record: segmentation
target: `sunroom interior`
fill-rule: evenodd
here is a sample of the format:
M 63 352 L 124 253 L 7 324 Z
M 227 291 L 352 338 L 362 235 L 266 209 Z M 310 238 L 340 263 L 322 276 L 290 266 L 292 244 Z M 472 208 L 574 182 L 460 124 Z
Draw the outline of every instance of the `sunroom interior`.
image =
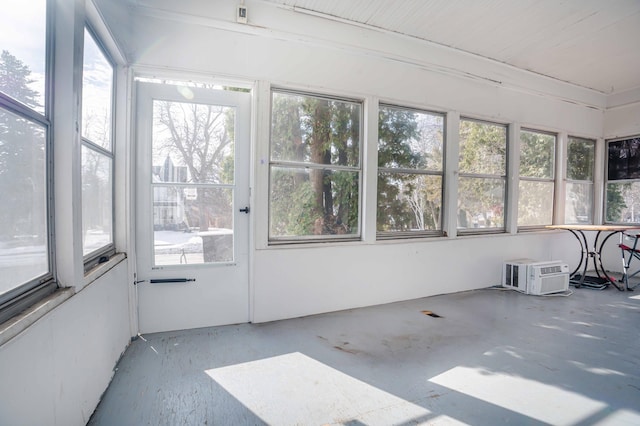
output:
M 0 232 L 0 424 L 207 423 L 287 424 L 544 423 L 638 423 L 639 388 L 638 297 L 611 284 L 601 291 L 575 288 L 554 299 L 498 290 L 507 260 L 561 261 L 576 270 L 583 258 L 617 276 L 624 271 L 616 234 L 598 253 L 582 253 L 573 233 L 546 228 L 550 225 L 620 225 L 632 231 L 640 225 L 640 4 L 636 0 L 594 1 L 409 1 L 227 0 L 34 0 L 7 8 L 0 18 L 0 187 L 4 202 Z M 175 342 L 198 352 L 201 377 L 219 384 L 227 393 L 203 410 L 175 396 L 154 403 L 184 405 L 163 419 L 147 416 L 159 408 L 151 404 L 98 406 L 112 381 L 126 390 L 160 372 L 128 358 L 130 353 L 170 351 Z M 453 344 L 437 343 L 453 351 L 473 354 L 481 331 L 493 345 L 481 349 L 503 363 L 530 357 L 540 366 L 555 354 L 589 369 L 583 352 L 598 351 L 590 380 L 562 381 L 560 360 L 547 363 L 542 378 L 512 371 L 488 383 L 511 392 L 523 385 L 570 401 L 569 413 L 545 408 L 544 401 L 511 405 L 483 392 L 483 370 L 464 367 L 456 354 L 430 352 L 438 327 L 449 327 Z M 477 378 L 476 399 L 493 407 L 484 419 L 461 407 L 468 399 L 439 399 L 443 392 L 400 389 L 414 374 L 415 360 L 428 382 L 444 387 Z M 332 383 L 318 392 L 345 390 L 350 405 L 291 409 L 283 399 L 295 388 L 315 399 L 308 382 L 324 378 Z M 412 345 L 386 345 L 394 357 L 368 360 L 364 354 L 375 350 L 375 332 L 416 337 Z M 516 313 L 534 340 L 525 352 L 516 353 L 518 333 L 494 324 Z M 611 379 L 618 406 L 580 388 L 598 384 Z M 603 331 L 589 336 L 601 346 L 583 345 L 576 337 L 590 320 Z M 544 333 L 551 329 L 571 331 L 574 351 Z M 264 394 L 240 398 L 242 382 L 252 381 Z M 546 311 L 556 321 L 552 326 L 529 314 Z M 343 332 L 358 342 L 359 350 L 339 339 Z M 585 314 L 571 322 L 562 317 L 567 311 Z M 229 351 L 218 363 L 207 361 L 225 348 Z M 411 320 L 390 309 L 418 313 Z M 174 375 L 184 361 L 171 358 Z M 625 364 L 600 365 L 619 356 Z M 124 408 L 137 416 L 119 417 Z M 298 378 L 289 384 L 279 374 Z

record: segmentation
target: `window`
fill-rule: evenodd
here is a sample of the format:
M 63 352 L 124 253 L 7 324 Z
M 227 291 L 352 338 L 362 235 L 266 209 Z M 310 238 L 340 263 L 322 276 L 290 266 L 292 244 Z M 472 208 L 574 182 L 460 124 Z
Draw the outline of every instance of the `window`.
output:
M 553 224 L 554 193 L 554 179 L 556 135 L 529 130 L 521 130 L 520 135 L 520 161 L 518 211 L 518 227 L 538 227 Z
M 570 136 L 568 139 L 567 150 L 567 171 L 565 209 L 565 224 L 593 223 L 593 205 L 595 154 L 595 141 Z
M 5 8 L 0 16 L 0 108 L 0 197 L 3 201 L 3 207 L 0 211 L 0 322 L 14 315 L 34 300 L 51 292 L 56 288 L 52 278 L 52 240 L 50 236 L 50 213 L 48 200 L 52 189 L 49 185 L 51 170 L 48 166 L 51 153 L 49 109 L 47 105 L 48 95 L 45 82 L 49 76 L 47 70 L 48 59 L 46 35 L 46 0 L 32 1 L 28 8 L 21 7 Z M 29 29 L 29 44 L 25 43 L 22 35 L 25 28 Z
M 381 106 L 379 111 L 378 176 L 377 232 L 380 237 L 393 237 L 401 235 L 441 234 L 441 221 L 443 182 L 444 115 L 391 106 Z
M 475 232 L 503 232 L 505 228 L 505 209 L 506 187 L 507 157 L 507 126 L 498 124 L 467 119 L 460 119 L 460 144 L 458 206 L 457 210 L 458 228 L 461 234 Z
M 86 260 L 90 260 L 113 249 L 113 172 L 114 162 L 112 137 L 113 127 L 113 115 L 112 111 L 113 97 L 114 68 L 89 30 L 85 27 L 84 38 L 83 77 L 82 90 L 82 218 L 83 254 Z
M 361 137 L 362 107 L 359 102 L 284 91 L 272 91 L 272 106 L 270 154 L 269 221 L 269 238 L 271 242 L 339 239 L 355 239 L 360 237 Z
M 608 151 L 606 195 L 606 222 L 621 223 L 640 223 L 640 135 L 620 140 L 607 141 Z

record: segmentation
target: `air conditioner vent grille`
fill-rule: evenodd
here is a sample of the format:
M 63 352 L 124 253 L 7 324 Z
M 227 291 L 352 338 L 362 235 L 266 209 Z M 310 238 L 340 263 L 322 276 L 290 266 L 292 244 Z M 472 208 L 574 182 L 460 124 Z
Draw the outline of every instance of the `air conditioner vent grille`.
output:
M 541 275 L 545 275 L 552 274 L 561 273 L 562 271 L 562 266 L 560 265 L 554 265 L 556 266 L 542 267 L 541 270 Z

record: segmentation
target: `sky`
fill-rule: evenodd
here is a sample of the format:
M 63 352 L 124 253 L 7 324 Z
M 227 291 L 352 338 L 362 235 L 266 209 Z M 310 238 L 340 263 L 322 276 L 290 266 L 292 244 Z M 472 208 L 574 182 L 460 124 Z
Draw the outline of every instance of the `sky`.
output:
M 0 16 L 0 51 L 7 50 L 29 67 L 32 72 L 31 77 L 36 81 L 31 88 L 43 95 L 44 89 L 45 56 L 46 36 L 46 0 L 0 0 L 3 7 Z

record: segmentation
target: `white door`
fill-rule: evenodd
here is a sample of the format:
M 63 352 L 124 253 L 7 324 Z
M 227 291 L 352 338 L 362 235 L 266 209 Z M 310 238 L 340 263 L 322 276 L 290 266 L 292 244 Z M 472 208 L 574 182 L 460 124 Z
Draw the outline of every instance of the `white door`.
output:
M 140 333 L 249 322 L 248 261 L 249 215 L 250 93 L 208 88 L 138 82 L 137 86 L 136 219 L 137 278 Z

